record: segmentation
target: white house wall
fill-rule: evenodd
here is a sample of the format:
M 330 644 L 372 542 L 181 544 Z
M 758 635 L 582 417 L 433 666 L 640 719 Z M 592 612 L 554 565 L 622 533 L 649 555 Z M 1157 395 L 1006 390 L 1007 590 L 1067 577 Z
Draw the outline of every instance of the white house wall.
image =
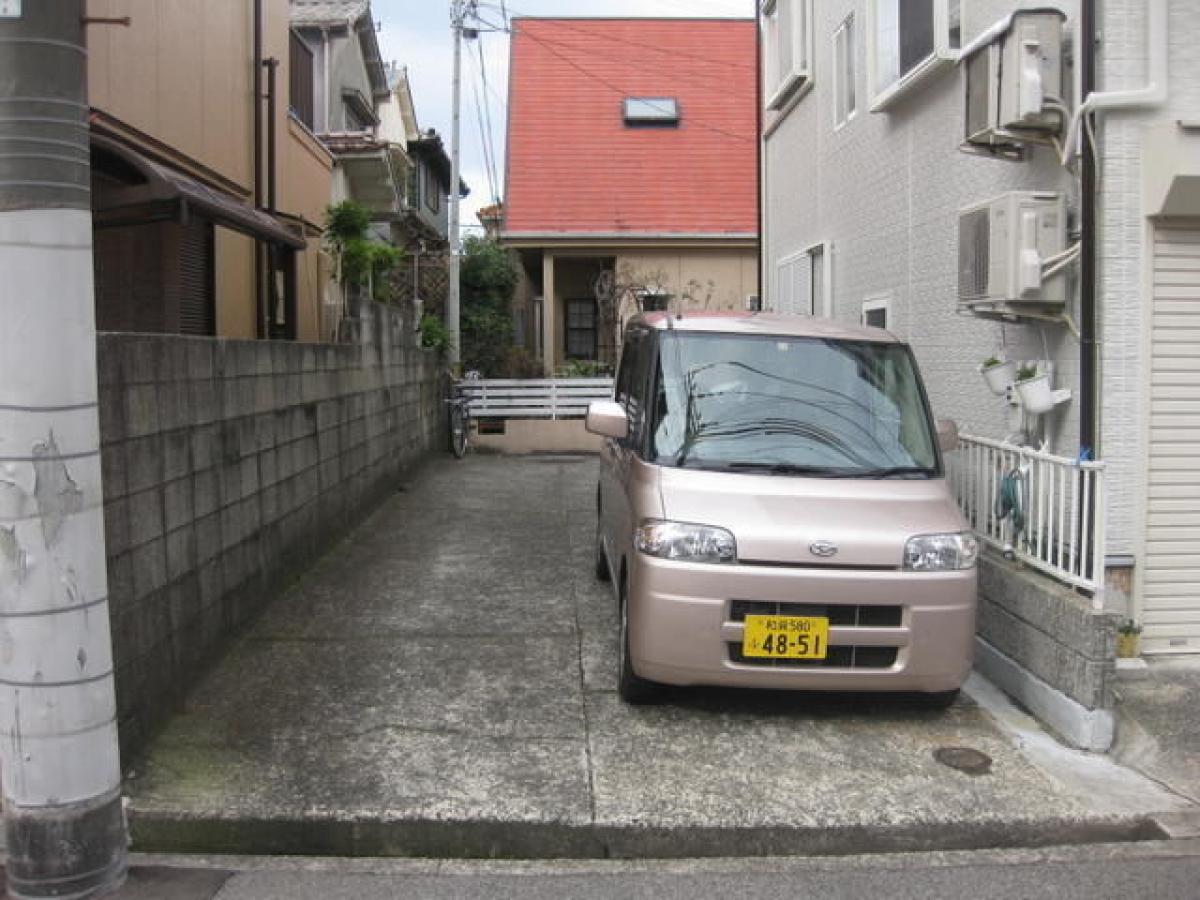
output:
M 1009 190 L 1056 190 L 1071 194 L 1072 183 L 1049 149 L 1038 149 L 1029 161 L 1014 164 L 960 152 L 964 114 L 964 74 L 955 66 L 932 75 L 882 113 L 868 112 L 866 28 L 867 0 L 816 0 L 815 7 L 815 77 L 812 91 L 786 116 L 766 141 L 765 252 L 767 306 L 777 293 L 775 262 L 816 243 L 829 242 L 831 287 L 834 318 L 858 322 L 864 299 L 889 297 L 889 329 L 914 345 L 937 415 L 956 419 L 964 431 L 999 438 L 1011 430 L 1007 404 L 987 391 L 976 367 L 1000 347 L 1000 325 L 957 313 L 957 210 Z M 1080 345 L 1063 326 L 1009 325 L 1005 327 L 1010 359 L 1049 357 L 1056 363 L 1059 385 L 1076 384 Z M 834 32 L 853 10 L 856 24 L 857 114 L 835 132 L 831 70 Z M 963 4 L 963 44 L 1009 13 L 1015 4 L 998 0 L 974 0 Z M 1048 435 L 1056 452 L 1071 455 L 1077 451 L 1078 419 L 1075 403 L 1048 417 Z M 1077 314 L 1076 299 L 1068 307 Z
M 1146 458 L 1144 410 L 1147 370 L 1143 357 L 1148 296 L 1147 274 L 1150 263 L 1151 237 L 1141 192 L 1143 133 L 1148 126 L 1200 118 L 1200 7 L 1195 0 L 1172 0 L 1169 11 L 1169 84 L 1167 105 L 1155 110 L 1115 111 L 1102 114 L 1098 136 L 1103 159 L 1099 193 L 1099 301 L 1101 321 L 1101 421 L 1103 453 L 1113 475 L 1109 517 L 1110 551 L 1122 553 L 1135 552 L 1144 486 L 1142 461 Z M 1146 0 L 1106 0 L 1100 7 L 1099 87 L 1105 91 L 1145 86 L 1147 74 Z

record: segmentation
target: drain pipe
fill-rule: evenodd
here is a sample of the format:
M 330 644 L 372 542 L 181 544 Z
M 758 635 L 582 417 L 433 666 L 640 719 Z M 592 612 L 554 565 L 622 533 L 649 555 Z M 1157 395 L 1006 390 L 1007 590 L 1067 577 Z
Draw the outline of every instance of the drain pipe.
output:
M 1072 117 L 1068 127 L 1063 146 L 1063 163 L 1069 160 L 1085 117 L 1093 112 L 1116 109 L 1143 109 L 1161 106 L 1167 99 L 1169 39 L 1168 0 L 1147 0 L 1147 84 L 1141 88 L 1099 92 L 1084 85 L 1084 99 Z M 1083 49 L 1083 58 L 1094 57 L 1096 32 L 1095 13 L 1095 0 L 1083 0 L 1081 14 L 1081 28 L 1085 45 Z M 1090 27 L 1084 27 L 1084 20 L 1090 21 Z
M 1096 166 L 1095 149 L 1091 141 L 1085 141 L 1082 150 L 1080 176 L 1080 349 L 1079 445 L 1080 453 L 1096 457 L 1097 439 L 1096 388 L 1097 372 L 1096 311 L 1096 236 Z M 1096 58 L 1096 28 L 1094 0 L 1084 0 L 1081 4 L 1080 29 L 1082 33 L 1080 53 L 1081 59 L 1081 91 L 1084 97 L 1094 97 Z
M 253 13 L 253 71 L 252 75 L 253 89 L 253 200 L 255 209 L 261 210 L 263 202 L 262 178 L 263 160 L 263 129 L 262 116 L 263 94 L 263 51 L 262 0 L 254 0 Z M 254 266 L 257 331 L 260 338 L 266 337 L 266 305 L 264 287 L 263 243 L 256 238 L 254 248 Z

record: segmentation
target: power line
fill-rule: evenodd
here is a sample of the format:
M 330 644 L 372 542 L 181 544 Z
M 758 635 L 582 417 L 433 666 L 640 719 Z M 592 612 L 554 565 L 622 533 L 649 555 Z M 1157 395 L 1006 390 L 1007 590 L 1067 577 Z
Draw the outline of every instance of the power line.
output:
M 500 185 L 494 137 L 495 133 L 488 96 L 489 83 L 487 78 L 486 63 L 482 41 L 478 41 L 477 46 L 479 61 L 479 73 L 483 88 L 484 114 L 486 118 L 487 130 L 487 141 L 491 155 L 493 183 L 493 200 L 499 202 L 498 186 Z
M 690 53 L 680 50 L 605 34 L 572 26 L 565 19 L 528 16 L 536 19 L 543 24 L 589 37 L 650 51 L 678 58 L 692 59 L 710 65 L 718 65 L 753 71 L 756 63 L 740 63 L 729 60 L 714 59 L 703 55 Z M 498 9 L 495 4 L 481 0 L 480 5 Z M 511 11 L 518 15 L 526 15 L 517 10 Z M 748 17 L 747 21 L 754 21 Z

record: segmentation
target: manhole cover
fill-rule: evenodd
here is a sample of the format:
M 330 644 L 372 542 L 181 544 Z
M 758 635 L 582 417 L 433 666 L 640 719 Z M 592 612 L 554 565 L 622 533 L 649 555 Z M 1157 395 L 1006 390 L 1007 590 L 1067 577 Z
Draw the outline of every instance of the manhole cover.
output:
M 933 756 L 939 762 L 949 767 L 973 776 L 989 774 L 991 770 L 992 760 L 989 755 L 973 748 L 965 747 L 939 747 L 933 751 Z

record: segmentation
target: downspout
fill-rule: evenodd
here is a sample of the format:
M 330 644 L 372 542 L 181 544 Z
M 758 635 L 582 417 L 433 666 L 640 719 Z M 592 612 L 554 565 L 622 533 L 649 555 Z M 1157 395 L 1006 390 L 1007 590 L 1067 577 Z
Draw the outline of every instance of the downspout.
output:
M 1147 84 L 1140 88 L 1114 91 L 1098 92 L 1084 83 L 1082 90 L 1084 99 L 1072 117 L 1068 127 L 1063 146 L 1064 163 L 1070 158 L 1085 116 L 1093 112 L 1114 109 L 1140 109 L 1162 106 L 1167 97 L 1169 40 L 1168 0 L 1147 0 Z M 1083 50 L 1084 65 L 1090 56 L 1094 62 L 1096 32 L 1095 11 L 1095 0 L 1083 0 L 1081 7 L 1081 26 L 1086 44 Z
M 263 200 L 262 181 L 263 157 L 262 103 L 263 97 L 263 55 L 262 0 L 254 0 L 253 13 L 253 103 L 253 198 L 255 209 L 261 209 Z M 264 288 L 263 243 L 256 239 L 254 250 L 254 264 L 256 316 L 258 335 L 261 339 L 267 335 L 267 321 Z
M 1096 167 L 1095 148 L 1091 140 L 1084 140 L 1081 159 L 1080 210 L 1081 245 L 1080 266 L 1080 369 L 1079 446 L 1081 455 L 1097 456 L 1096 383 L 1097 379 L 1096 294 L 1097 273 L 1096 268 Z M 1080 20 L 1081 40 L 1081 95 L 1088 98 L 1095 97 L 1096 37 L 1095 0 L 1082 0 Z
M 1063 146 L 1064 160 L 1069 159 L 1086 116 L 1095 112 L 1116 109 L 1143 109 L 1161 106 L 1167 97 L 1169 39 L 1168 0 L 1147 0 L 1147 84 L 1141 88 L 1103 92 L 1096 92 L 1096 50 L 1097 28 L 1095 0 L 1082 0 L 1080 22 L 1082 35 L 1081 62 L 1081 92 L 1084 98 L 1071 120 Z M 1097 226 L 1096 221 L 1096 149 L 1090 135 L 1082 141 L 1081 174 L 1081 296 L 1080 449 L 1097 456 L 1098 431 L 1096 409 L 1097 356 L 1096 301 L 1097 266 L 1096 253 Z
M 333 130 L 331 122 L 332 116 L 332 102 L 331 98 L 332 82 L 331 69 L 332 71 L 331 44 L 329 30 L 326 26 L 322 31 L 323 65 L 324 115 L 323 126 L 323 131 L 330 134 Z
M 266 111 L 267 115 L 267 146 L 266 150 L 267 166 L 267 210 L 273 216 L 277 211 L 277 149 L 276 100 L 278 59 L 272 57 L 263 61 L 267 71 Z M 268 244 L 266 248 L 267 293 L 268 305 L 266 320 L 266 337 L 272 338 L 279 310 L 278 281 L 276 255 L 276 248 L 274 244 Z M 284 323 L 288 326 L 293 324 L 289 316 Z

